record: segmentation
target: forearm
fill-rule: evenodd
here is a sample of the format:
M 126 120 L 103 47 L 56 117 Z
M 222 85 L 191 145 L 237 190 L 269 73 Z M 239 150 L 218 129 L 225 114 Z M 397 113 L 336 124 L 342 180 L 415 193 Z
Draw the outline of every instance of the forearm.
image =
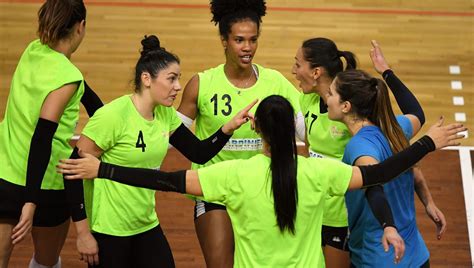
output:
M 41 118 L 40 117 L 31 140 L 27 166 L 25 194 L 25 202 L 30 202 L 36 204 L 38 200 L 42 182 L 45 173 L 51 156 L 52 144 L 53 138 L 58 126 L 58 123 Z
M 414 166 L 413 170 L 415 183 L 415 190 L 417 194 L 418 197 L 425 207 L 430 204 L 434 202 L 426 181 L 422 172 L 420 168 Z
M 413 94 L 405 85 L 394 73 L 391 69 L 389 69 L 384 71 L 382 75 L 387 84 L 393 93 L 398 105 L 403 113 L 404 114 L 411 114 L 416 116 L 419 120 L 422 126 L 424 124 L 425 120 L 424 112 L 420 104 L 416 98 Z
M 99 167 L 98 178 L 106 178 L 125 184 L 133 186 L 163 191 L 170 191 L 182 193 L 186 193 L 186 171 L 184 170 L 173 172 L 164 172 L 157 170 L 138 168 L 124 167 L 112 164 L 101 162 Z
M 359 166 L 362 178 L 362 187 L 368 187 L 374 185 L 386 183 L 414 165 L 430 152 L 435 150 L 436 147 L 432 139 L 428 136 L 423 136 L 423 137 L 404 150 L 388 158 L 384 161 L 376 165 L 366 166 Z
M 391 209 L 387 199 L 386 198 L 382 185 L 375 185 L 377 186 L 368 187 L 365 192 L 365 195 L 368 202 L 369 206 L 375 217 L 380 224 L 382 228 L 388 227 L 389 226 L 396 227 Z
M 232 135 L 227 135 L 223 132 L 221 128 L 216 131 L 213 135 L 204 140 L 199 140 L 183 123 L 171 136 L 169 142 L 177 149 L 187 158 L 194 163 L 203 164 L 207 162 L 215 156 L 225 145 L 228 141 Z
M 71 215 L 72 221 L 77 222 L 83 220 L 87 218 L 84 201 L 84 193 L 82 180 L 70 180 L 64 179 L 64 186 Z M 75 147 L 69 159 L 76 159 L 80 158 L 79 156 L 77 147 Z

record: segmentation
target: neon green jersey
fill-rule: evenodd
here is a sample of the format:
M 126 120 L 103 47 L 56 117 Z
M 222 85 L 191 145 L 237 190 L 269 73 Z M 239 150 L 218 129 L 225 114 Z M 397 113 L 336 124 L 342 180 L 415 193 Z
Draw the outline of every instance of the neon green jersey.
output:
M 101 158 L 102 161 L 119 165 L 144 168 L 159 169 L 168 149 L 169 133 L 177 129 L 181 123 L 174 108 L 161 106 L 155 107 L 154 119 L 150 121 L 143 118 L 138 112 L 132 102 L 130 94 L 119 98 L 99 109 L 89 121 L 83 130 L 83 134 L 95 142 L 103 151 Z M 129 236 L 144 232 L 157 226 L 159 222 L 155 210 L 155 191 L 147 189 L 124 185 L 110 180 L 96 179 L 92 184 L 86 186 L 86 201 L 91 229 L 96 232 L 117 236 Z
M 305 117 L 306 135 L 309 145 L 310 156 L 320 158 L 332 158 L 341 161 L 343 156 L 345 147 L 350 139 L 350 133 L 345 124 L 328 119 L 327 107 L 318 94 L 311 94 L 302 94 L 300 98 L 300 103 L 302 111 Z M 325 210 L 323 220 L 323 225 L 335 227 L 343 227 L 348 226 L 347 211 L 344 200 L 344 197 L 327 195 Z
M 259 154 L 250 159 L 225 161 L 198 170 L 199 180 L 205 200 L 211 202 L 218 201 L 224 203 L 232 222 L 235 244 L 234 267 L 324 267 L 324 259 L 321 246 L 321 233 L 324 199 L 327 194 L 342 196 L 347 191 L 352 173 L 352 167 L 335 160 L 312 158 L 298 157 L 297 179 L 298 195 L 298 201 L 294 236 L 287 232 L 281 233 L 277 224 L 271 187 L 270 157 Z
M 280 95 L 288 99 L 293 106 L 295 113 L 300 112 L 299 101 L 300 92 L 296 90 L 292 84 L 279 72 L 271 69 L 265 68 L 259 65 L 254 65 L 258 70 L 258 78 L 256 84 L 249 88 L 243 89 L 235 87 L 227 78 L 224 72 L 224 63 L 214 68 L 205 71 L 199 74 L 199 91 L 197 104 L 198 108 L 198 113 L 196 119 L 196 126 L 195 130 L 196 136 L 202 139 L 209 137 L 252 101 L 256 99 L 262 100 L 266 97 L 272 95 Z M 193 168 L 205 166 L 225 160 L 238 159 L 247 159 L 255 155 L 260 152 L 262 145 L 261 139 L 251 128 L 250 124 L 246 124 L 236 130 L 231 138 L 221 151 L 212 159 L 204 165 L 193 164 Z M 250 111 L 254 113 L 256 109 L 256 106 Z
M 67 84 L 78 83 L 78 88 L 66 106 L 64 112 L 59 121 L 57 130 L 54 135 L 52 142 L 52 153 L 41 185 L 42 189 L 64 189 L 63 176 L 55 171 L 60 159 L 69 158 L 72 151 L 69 141 L 73 135 L 79 118 L 79 103 L 84 92 L 83 77 L 80 71 L 62 54 L 35 40 L 31 42 L 22 55 L 13 76 L 4 119 L 1 123 L 0 146 L 0 177 L 14 184 L 25 186 L 26 180 L 27 163 L 29 154 L 31 139 L 35 130 L 43 103 L 47 96 L 53 91 L 58 89 Z

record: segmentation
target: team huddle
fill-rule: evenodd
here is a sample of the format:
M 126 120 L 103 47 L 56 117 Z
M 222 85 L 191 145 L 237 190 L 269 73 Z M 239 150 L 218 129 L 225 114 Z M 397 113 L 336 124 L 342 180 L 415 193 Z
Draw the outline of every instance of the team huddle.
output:
M 390 68 L 377 42 L 372 40 L 370 54 L 374 68 L 382 80 L 358 69 L 355 55 L 349 51 L 340 51 L 332 40 L 320 37 L 305 40 L 297 50 L 292 72 L 299 84 L 297 89 L 278 71 L 253 63 L 266 5 L 264 0 L 210 0 L 212 21 L 217 25 L 225 55 L 225 63 L 195 74 L 182 89 L 179 79 L 181 74 L 179 57 L 162 47 L 157 36 L 148 34 L 141 42 L 141 51 L 135 67 L 134 92 L 105 104 L 85 81 L 81 71 L 69 60 L 84 39 L 86 24 L 86 9 L 82 0 L 46 0 L 39 10 L 38 40 L 32 41 L 23 52 L 13 76 L 4 118 L 0 125 L 0 251 L 0 267 L 7 267 L 13 247 L 31 233 L 35 249 L 29 267 L 61 267 L 60 255 L 71 220 L 77 232 L 77 250 L 89 267 L 175 267 L 173 255 L 155 210 L 156 190 L 177 192 L 195 200 L 194 224 L 207 267 L 430 267 L 430 255 L 416 224 L 414 197 L 416 193 L 437 225 L 439 239 L 447 227 L 444 215 L 435 205 L 417 162 L 430 152 L 448 146 L 458 145 L 465 127 L 460 124 L 443 125 L 442 118 L 418 140 L 410 142 L 426 121 L 423 109 L 415 96 Z M 192 169 L 173 172 L 159 171 L 170 144 L 193 163 Z M 78 120 L 80 102 L 86 109 L 89 118 L 74 149 L 69 144 Z M 389 92 L 393 94 L 402 114 L 396 116 L 392 109 Z M 296 137 L 306 143 L 306 153 L 298 155 Z M 181 90 L 182 98 L 177 110 L 172 106 Z

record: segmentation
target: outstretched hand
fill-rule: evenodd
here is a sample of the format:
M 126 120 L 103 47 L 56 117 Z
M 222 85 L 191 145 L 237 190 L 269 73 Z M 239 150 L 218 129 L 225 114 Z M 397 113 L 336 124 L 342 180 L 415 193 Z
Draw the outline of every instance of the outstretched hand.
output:
M 464 138 L 464 135 L 458 133 L 468 129 L 459 123 L 454 123 L 444 126 L 443 127 L 444 118 L 440 116 L 440 120 L 432 126 L 430 128 L 426 134 L 432 139 L 435 144 L 437 150 L 449 146 L 457 146 L 461 143 L 457 140 Z
M 80 159 L 64 159 L 60 160 L 60 164 L 57 165 L 57 173 L 68 174 L 64 176 L 67 179 L 92 179 L 97 178 L 100 164 L 100 160 L 91 154 L 86 153 L 79 150 Z
M 384 233 L 382 238 L 382 242 L 385 252 L 388 252 L 390 244 L 394 247 L 395 258 L 394 259 L 394 263 L 397 264 L 400 262 L 404 255 L 405 250 L 405 246 L 404 241 L 400 236 L 397 231 L 396 228 L 390 226 L 384 228 Z
M 250 120 L 253 120 L 254 116 L 250 111 L 258 102 L 258 99 L 256 99 L 253 101 L 243 109 L 236 114 L 231 120 L 222 127 L 222 131 L 226 134 L 228 135 L 232 135 L 234 131 L 241 127 L 244 124 Z
M 381 49 L 378 44 L 376 40 L 371 40 L 371 43 L 372 47 L 370 51 L 370 57 L 372 61 L 373 65 L 375 69 L 379 74 L 383 74 L 383 72 L 391 68 L 389 66 L 385 59 Z

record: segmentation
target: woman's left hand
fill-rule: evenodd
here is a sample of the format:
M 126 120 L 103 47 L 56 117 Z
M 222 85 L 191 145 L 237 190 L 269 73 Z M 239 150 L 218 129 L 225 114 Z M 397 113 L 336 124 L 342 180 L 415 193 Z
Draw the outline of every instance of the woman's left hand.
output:
M 225 134 L 230 135 L 241 126 L 250 120 L 253 120 L 254 116 L 249 111 L 257 104 L 258 100 L 258 99 L 253 100 L 250 104 L 240 111 L 227 123 L 222 127 L 222 130 Z
M 57 165 L 57 173 L 68 174 L 64 176 L 67 179 L 92 179 L 97 178 L 100 164 L 100 160 L 91 154 L 85 153 L 79 150 L 79 155 L 83 158 L 77 159 L 64 159 L 60 160 L 60 164 Z
M 400 262 L 404 255 L 405 250 L 405 246 L 404 241 L 398 233 L 397 229 L 393 227 L 389 226 L 384 228 L 384 233 L 382 238 L 382 242 L 385 252 L 388 252 L 390 244 L 394 247 L 395 258 L 394 259 L 394 263 L 397 264 Z
M 444 215 L 437 207 L 434 203 L 430 203 L 432 204 L 428 204 L 425 208 L 427 214 L 432 220 L 435 223 L 437 231 L 437 238 L 439 241 L 447 228 L 447 223 Z
M 389 69 L 390 69 L 390 67 L 385 59 L 381 49 L 377 42 L 375 40 L 371 40 L 371 43 L 372 47 L 370 51 L 370 57 L 372 61 L 374 68 L 379 74 L 383 74 L 383 72 Z

